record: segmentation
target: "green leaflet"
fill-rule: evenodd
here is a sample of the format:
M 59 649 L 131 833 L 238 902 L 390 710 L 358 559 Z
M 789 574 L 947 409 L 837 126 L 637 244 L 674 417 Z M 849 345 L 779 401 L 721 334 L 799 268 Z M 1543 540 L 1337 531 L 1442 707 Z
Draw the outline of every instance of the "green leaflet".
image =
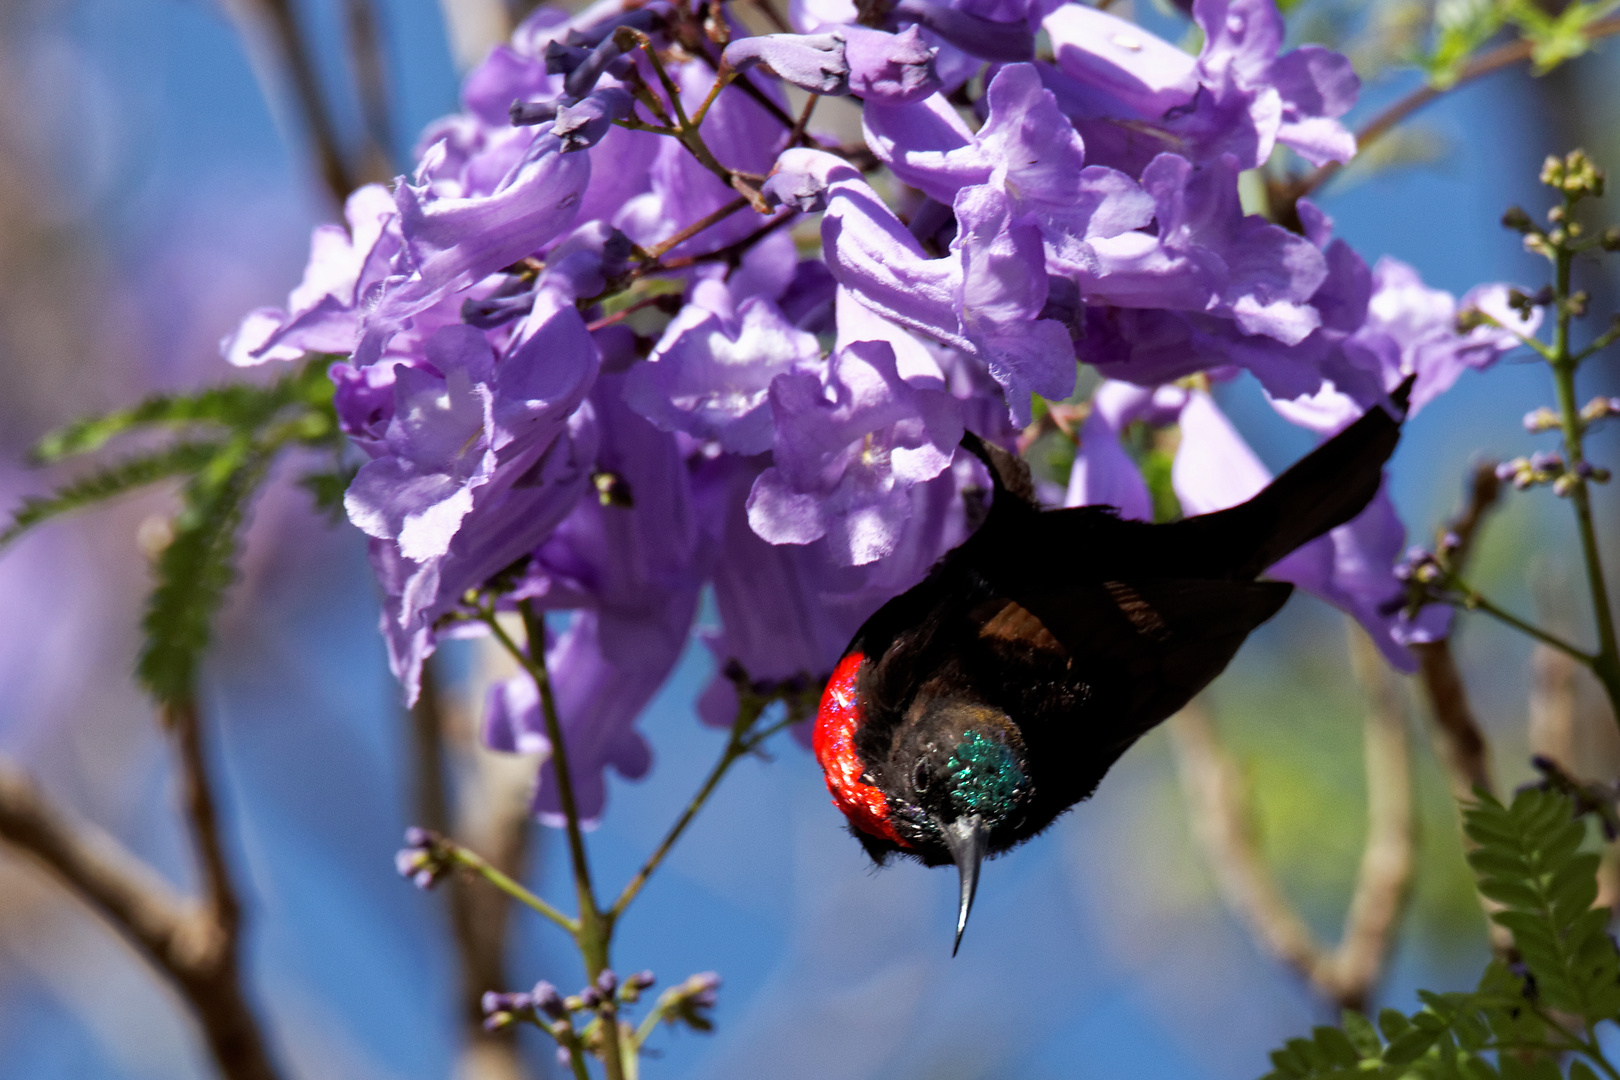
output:
M 280 452 L 294 446 L 327 450 L 336 458 L 334 470 L 304 480 L 323 508 L 339 506 L 350 475 L 341 459 L 343 443 L 333 405 L 334 387 L 326 373 L 332 357 L 315 356 L 271 383 L 220 386 L 189 395 L 157 395 L 129 409 L 76 421 L 44 437 L 32 454 L 38 462 L 49 463 L 100 449 L 117 436 L 133 432 L 179 431 L 181 439 L 102 467 L 57 489 L 50 497 L 26 499 L 0 536 L 0 548 L 35 525 L 166 479 L 182 478 L 182 509 L 173 522 L 172 539 L 155 562 L 156 581 L 143 620 L 144 639 L 136 667 L 138 680 L 161 702 L 174 702 L 192 693 L 197 668 L 211 638 L 212 623 L 235 576 L 240 532 L 253 497 Z M 207 437 L 185 437 L 196 431 Z
M 1594 908 L 1598 857 L 1580 850 L 1587 828 L 1570 797 L 1558 791 L 1527 789 L 1506 805 L 1483 793 L 1465 813 L 1465 831 L 1478 847 L 1467 856 L 1481 893 L 1503 906 L 1492 918 L 1510 931 L 1529 978 L 1497 961 L 1490 963 L 1474 992 L 1449 994 L 1419 993 L 1425 1007 L 1410 1015 L 1391 1009 L 1381 1010 L 1375 1023 L 1358 1013 L 1346 1013 L 1339 1028 L 1317 1028 L 1309 1039 L 1293 1039 L 1272 1055 L 1273 1070 L 1265 1080 L 1406 1080 L 1598 1080 L 1591 1063 L 1603 1064 L 1594 1029 L 1620 1019 L 1620 955 L 1607 932 L 1607 912 Z M 1574 1031 L 1563 1026 L 1571 1015 L 1583 1021 Z
M 197 442 L 182 442 L 154 452 L 135 456 L 108 466 L 58 489 L 49 497 L 28 497 L 13 515 L 12 523 L 0 533 L 0 549 L 34 526 L 56 517 L 115 497 L 164 479 L 196 472 L 204 467 L 222 449 L 217 443 Z

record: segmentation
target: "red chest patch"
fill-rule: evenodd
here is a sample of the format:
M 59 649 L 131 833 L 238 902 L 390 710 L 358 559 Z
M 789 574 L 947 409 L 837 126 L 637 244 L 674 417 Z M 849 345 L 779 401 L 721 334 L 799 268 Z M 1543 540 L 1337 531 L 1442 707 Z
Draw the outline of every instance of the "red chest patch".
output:
M 852 652 L 840 661 L 826 687 L 818 712 L 813 734 L 813 751 L 823 771 L 834 803 L 856 827 L 871 835 L 887 839 L 905 846 L 889 822 L 886 797 L 879 789 L 862 781 L 864 769 L 855 748 L 853 735 L 864 717 L 856 696 L 856 680 L 864 655 Z

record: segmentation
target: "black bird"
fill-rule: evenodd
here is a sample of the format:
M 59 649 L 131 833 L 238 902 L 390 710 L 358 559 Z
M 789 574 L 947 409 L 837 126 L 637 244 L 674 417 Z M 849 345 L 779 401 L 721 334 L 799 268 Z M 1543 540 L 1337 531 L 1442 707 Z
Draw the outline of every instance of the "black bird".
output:
M 932 866 L 956 864 L 961 886 L 955 945 L 960 945 L 983 859 L 1027 840 L 1093 792 L 1108 769 L 1137 739 L 1185 705 L 1226 667 L 1246 637 L 1285 603 L 1293 586 L 1258 579 L 1264 570 L 1297 548 L 1359 514 L 1380 486 L 1383 465 L 1396 447 L 1411 385 L 1409 379 L 1392 396 L 1290 468 L 1250 501 L 1222 511 L 1158 525 L 1120 519 L 1112 507 L 1041 510 L 1022 461 L 969 433 L 962 444 L 985 463 L 994 483 L 993 502 L 980 528 L 937 562 L 924 581 L 886 603 L 858 630 L 826 687 L 816 721 L 813 747 L 835 801 L 867 852 L 880 865 L 895 853 Z

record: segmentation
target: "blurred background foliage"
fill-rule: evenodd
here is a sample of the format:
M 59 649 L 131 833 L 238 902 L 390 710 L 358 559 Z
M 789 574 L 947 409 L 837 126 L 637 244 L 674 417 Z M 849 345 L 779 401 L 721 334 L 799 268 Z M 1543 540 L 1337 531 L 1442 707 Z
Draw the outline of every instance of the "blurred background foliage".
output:
M 793 745 L 731 776 L 623 932 L 620 964 L 655 969 L 667 982 L 710 967 L 725 976 L 715 1036 L 666 1035 L 648 1073 L 663 1076 L 1234 1078 L 1262 1073 L 1268 1048 L 1331 1013 L 1224 909 L 1191 831 L 1166 731 L 1133 750 L 1090 803 L 990 870 L 961 959 L 946 957 L 952 882 L 909 866 L 872 875 L 841 829 L 809 756 Z M 215 344 L 250 307 L 279 299 L 300 274 L 309 227 L 335 215 L 325 176 L 386 177 L 407 160 L 416 129 L 455 105 L 456 79 L 523 11 L 481 0 L 13 0 L 0 9 L 0 498 L 9 506 L 56 478 L 21 468 L 22 451 L 49 427 L 144 395 L 227 376 Z M 234 861 L 248 897 L 251 990 L 292 1076 L 351 1080 L 486 1075 L 466 1053 L 444 895 L 417 895 L 391 869 L 401 829 L 419 819 L 414 745 L 375 631 L 375 600 L 358 533 L 328 526 L 283 476 L 255 507 L 243 569 L 202 682 Z M 173 812 L 175 780 L 149 707 L 129 680 L 149 559 L 173 496 L 144 494 L 29 536 L 0 561 L 0 754 L 24 764 L 51 794 L 186 887 L 193 873 Z M 1613 174 L 1620 169 L 1620 99 L 1614 51 L 1603 49 L 1536 79 L 1522 65 L 1456 90 L 1370 150 L 1319 196 L 1363 256 L 1396 255 L 1454 293 L 1489 279 L 1538 286 L 1542 270 L 1495 221 L 1508 202 L 1540 206 L 1535 174 L 1542 155 L 1582 144 Z M 1340 616 L 1301 597 L 1261 632 L 1209 694 L 1208 709 L 1253 798 L 1248 811 L 1265 861 L 1320 940 L 1337 938 L 1367 828 L 1361 720 L 1367 705 Z M 189 1019 L 137 956 L 31 863 L 0 851 L 0 1078 L 209 1076 Z M 1586 776 L 1615 776 L 1620 746 L 1596 689 L 1497 626 L 1463 618 L 1455 645 L 1504 789 L 1528 778 L 1531 750 L 1557 754 Z M 1414 989 L 1470 985 L 1489 951 L 1446 777 L 1430 750 L 1426 706 L 1405 683 L 1419 833 L 1413 902 L 1376 1001 L 1411 1009 Z M 1551 397 L 1540 368 L 1515 363 L 1465 380 L 1414 424 L 1395 462 L 1397 500 L 1415 531 L 1438 525 L 1455 506 L 1471 461 L 1528 451 L 1518 417 Z M 1348 51 L 1367 80 L 1359 120 L 1416 86 L 1435 29 L 1481 34 L 1481 7 L 1466 0 L 1309 0 L 1288 6 L 1293 37 Z M 629 874 L 717 752 L 721 736 L 697 726 L 691 705 L 711 661 L 696 647 L 641 722 L 659 757 L 647 782 L 612 787 L 609 817 L 592 838 L 605 876 Z M 1508 495 L 1479 542 L 1473 582 L 1506 605 L 1579 635 L 1586 621 L 1567 513 L 1547 494 Z M 493 759 L 472 746 L 473 706 L 494 662 L 466 645 L 447 657 L 444 731 L 463 814 L 507 815 L 533 765 Z M 1223 403 L 1274 469 L 1303 451 L 1305 436 L 1272 416 L 1251 382 L 1223 387 Z M 516 922 L 507 967 L 514 985 L 582 978 L 548 926 Z M 324 158 L 273 30 L 290 14 L 301 29 L 310 87 L 332 122 Z M 530 885 L 555 891 L 566 879 L 552 835 L 529 832 Z M 1175 10 L 1135 0 L 1134 16 L 1174 41 L 1187 30 Z M 514 1066 L 531 1077 L 559 1072 L 537 1038 L 522 1043 Z M 1619 307 L 1613 280 L 1583 265 L 1598 313 Z M 1601 359 L 1582 395 L 1619 392 L 1612 359 Z M 1619 559 L 1620 513 L 1600 490 L 1600 525 Z M 1043 445 L 1037 461 L 1059 479 L 1068 462 Z M 1613 466 L 1614 438 L 1602 436 L 1592 456 Z M 350 47 L 371 33 L 377 64 Z

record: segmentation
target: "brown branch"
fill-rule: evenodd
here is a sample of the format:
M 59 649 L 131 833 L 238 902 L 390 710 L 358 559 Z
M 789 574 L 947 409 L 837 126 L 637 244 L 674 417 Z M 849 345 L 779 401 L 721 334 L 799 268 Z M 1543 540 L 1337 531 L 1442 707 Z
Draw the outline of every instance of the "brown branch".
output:
M 70 818 L 49 803 L 28 778 L 15 769 L 0 765 L 0 838 L 42 863 L 77 896 L 96 910 L 172 983 L 192 1008 L 220 1074 L 230 1080 L 279 1080 L 256 1021 L 241 992 L 235 936 L 229 934 L 210 908 L 184 901 L 143 863 L 104 834 Z
M 24 773 L 9 764 L 0 764 L 0 838 L 26 853 L 48 868 L 160 968 L 187 967 L 198 953 L 211 951 L 207 933 L 198 933 L 202 914 L 185 903 L 163 879 L 109 836 L 89 826 L 73 821 L 51 804 Z
M 1499 46 L 1479 55 L 1464 65 L 1451 85 L 1443 88 L 1428 83 L 1393 103 L 1355 133 L 1358 151 L 1388 133 L 1414 113 L 1451 90 L 1479 78 L 1530 60 L 1535 46 L 1529 41 L 1521 38 Z M 1285 185 L 1282 196 L 1290 207 L 1300 198 L 1310 195 L 1343 169 L 1344 163 L 1330 162 Z M 1597 40 L 1620 33 L 1620 14 L 1593 21 L 1586 29 L 1589 39 Z
M 1220 745 L 1211 717 L 1197 701 L 1170 720 L 1170 733 L 1183 789 L 1187 793 L 1191 825 L 1227 905 L 1249 928 L 1264 949 L 1303 976 L 1316 993 L 1341 1008 L 1363 1009 L 1382 972 L 1410 891 L 1414 823 L 1404 709 L 1399 689 L 1370 644 L 1357 634 L 1358 666 L 1371 695 L 1364 725 L 1368 799 L 1368 832 L 1339 946 L 1329 949 L 1318 943 L 1264 862 L 1254 835 L 1246 785 L 1235 763 Z
M 261 39 L 285 76 L 298 112 L 309 137 L 318 173 L 326 189 L 340 206 L 349 193 L 367 179 L 383 179 L 387 176 L 360 176 L 350 169 L 321 90 L 315 66 L 301 33 L 290 0 L 220 0 L 245 39 Z M 279 95 L 278 88 L 267 84 L 264 89 L 267 96 Z
M 1476 787 L 1492 793 L 1494 788 L 1490 772 L 1489 747 L 1473 714 L 1449 639 L 1410 646 L 1420 662 L 1419 676 L 1434 724 L 1432 734 L 1436 752 L 1450 779 L 1453 795 L 1460 802 L 1471 801 Z
M 366 137 L 361 154 L 361 172 L 368 177 L 381 180 L 391 177 L 397 172 L 392 158 L 393 132 L 388 81 L 375 0 L 345 0 L 347 40 L 361 116 Z
M 1449 639 L 1411 646 L 1420 664 L 1420 678 L 1434 723 L 1433 738 L 1437 754 L 1449 777 L 1454 795 L 1461 803 L 1472 799 L 1474 788 L 1495 791 L 1490 774 L 1489 747 L 1471 708 Z M 1463 572 L 1476 544 L 1482 523 L 1496 504 L 1501 494 L 1501 481 L 1496 477 L 1494 461 L 1478 462 L 1470 475 L 1465 501 L 1446 527 L 1459 541 L 1450 554 L 1450 565 L 1457 574 Z

